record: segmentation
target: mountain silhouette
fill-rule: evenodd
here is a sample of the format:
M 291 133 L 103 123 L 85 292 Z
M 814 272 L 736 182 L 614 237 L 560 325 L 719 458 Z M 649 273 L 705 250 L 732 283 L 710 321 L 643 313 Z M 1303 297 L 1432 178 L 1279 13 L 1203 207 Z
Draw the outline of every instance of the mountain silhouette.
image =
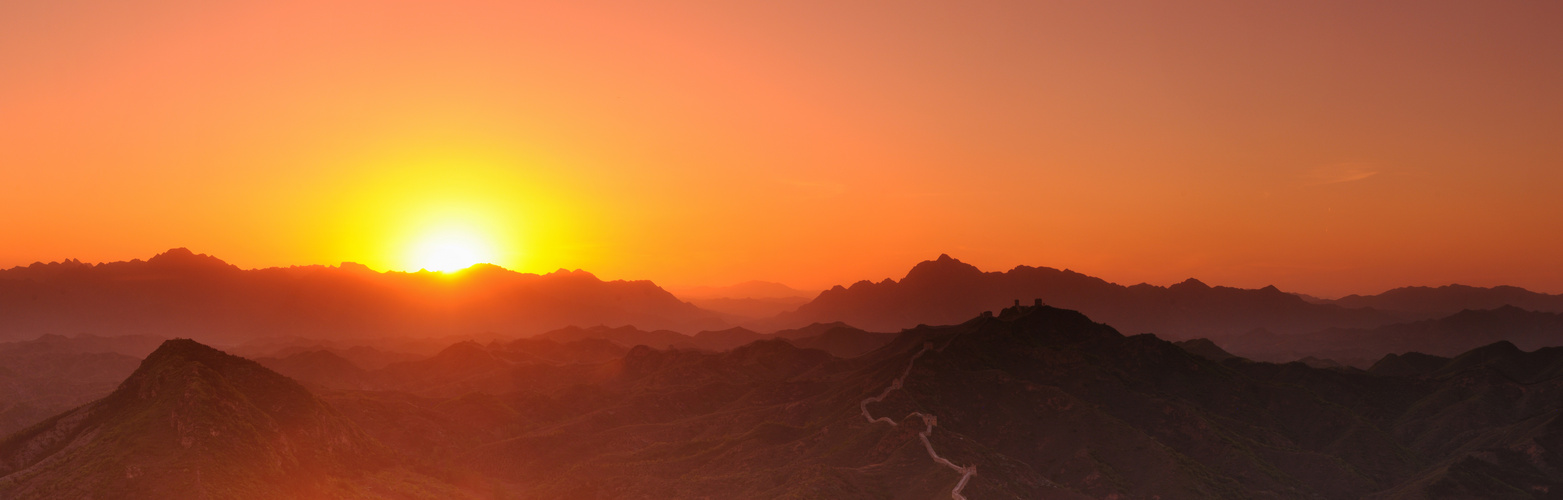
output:
M 818 349 L 842 358 L 853 358 L 875 350 L 893 340 L 899 334 L 880 332 L 869 332 L 839 323 L 833 323 L 831 327 L 816 335 L 808 336 L 787 336 L 787 332 L 778 332 L 776 336 L 784 338 L 797 347 L 809 349 Z M 808 332 L 808 326 L 803 330 Z
M 690 287 L 673 290 L 674 294 L 686 300 L 727 298 L 728 299 L 755 299 L 810 298 L 818 293 L 799 290 L 780 283 L 752 280 L 733 285 L 717 287 L 708 286 Z
M 1188 352 L 1213 361 L 1219 362 L 1235 358 L 1236 356 L 1224 350 L 1216 344 L 1208 339 L 1199 338 L 1185 341 L 1174 342 L 1174 344 Z
M 1513 286 L 1500 286 L 1488 288 L 1454 284 L 1438 287 L 1405 287 L 1389 290 L 1376 295 L 1351 295 L 1333 300 L 1320 300 L 1321 303 L 1329 303 L 1351 308 L 1369 307 L 1381 310 L 1406 312 L 1428 317 L 1443 317 L 1465 310 L 1487 310 L 1510 306 L 1533 311 L 1563 313 L 1563 296 L 1540 293 Z
M 809 302 L 811 298 L 801 297 L 754 298 L 737 298 L 718 297 L 714 298 L 691 298 L 687 299 L 690 303 L 707 310 L 724 314 L 734 322 L 751 321 L 761 318 L 765 318 L 785 312 L 794 310 L 798 307 Z
M 1563 345 L 1563 314 L 1528 311 L 1510 305 L 1491 310 L 1465 310 L 1442 318 L 1387 325 L 1369 329 L 1333 328 L 1305 334 L 1281 335 L 1262 331 L 1221 339 L 1216 342 L 1234 354 L 1258 360 L 1275 361 L 1289 361 L 1309 356 L 1336 360 L 1365 368 L 1386 354 L 1417 353 L 1447 357 L 1454 356 L 1477 347 L 1498 342 L 1511 342 L 1524 350 Z
M 68 337 L 49 334 L 27 341 L 0 343 L 0 436 L 13 432 L 43 419 L 107 395 L 139 366 L 140 360 L 158 346 L 163 339 L 149 336 L 99 337 L 87 335 Z
M 1260 362 L 1228 356 L 1204 340 L 1174 344 L 1150 335 L 1127 336 L 1076 311 L 1027 304 L 977 316 L 959 324 L 910 328 L 860 356 L 845 358 L 797 345 L 808 339 L 867 333 L 843 324 L 822 323 L 774 334 L 725 351 L 619 345 L 609 340 L 526 338 L 505 342 L 456 342 L 426 358 L 367 371 L 327 349 L 298 352 L 266 363 L 329 382 L 362 381 L 355 387 L 296 382 L 257 364 L 182 338 L 165 342 L 108 396 L 0 439 L 0 497 L 9 498 L 361 498 L 460 498 L 480 489 L 483 497 L 596 498 L 984 498 L 1049 499 L 1120 498 L 1495 498 L 1516 493 L 1542 498 L 1563 486 L 1563 348 L 1525 349 L 1513 342 L 1493 342 L 1449 357 L 1412 353 L 1384 356 L 1370 371 Z M 754 332 L 711 331 L 724 339 Z
M 395 468 L 396 456 L 299 384 L 246 359 L 234 357 L 187 339 L 169 340 L 143 360 L 139 368 L 107 397 L 44 421 L 0 441 L 0 496 L 7 498 L 261 498 L 367 497 L 362 482 L 415 484 L 434 494 L 389 496 L 437 498 L 440 482 Z
M 749 320 L 768 317 L 794 309 L 812 299 L 817 293 L 798 290 L 779 283 L 760 281 L 748 281 L 734 285 L 722 287 L 694 287 L 672 290 L 680 298 L 705 309 L 726 314 L 737 320 Z
M 692 336 L 670 331 L 645 331 L 629 326 L 614 328 L 600 326 L 588 328 L 570 327 L 541 334 L 534 338 L 565 342 L 592 339 L 605 340 L 627 348 L 642 345 L 662 348 L 695 349 L 713 351 L 725 351 L 760 340 L 783 339 L 799 347 L 820 349 L 838 357 L 849 358 L 863 354 L 887 343 L 896 334 L 864 331 L 839 322 L 813 324 L 803 328 L 777 331 L 771 334 L 762 334 L 740 327 L 717 331 L 702 331 Z
M 1563 479 L 1551 466 L 1563 448 L 1563 400 L 1551 396 L 1563 388 L 1563 348 L 1526 352 L 1498 343 L 1452 359 L 1410 355 L 1418 369 L 1393 375 L 1229 359 L 1215 362 L 1150 335 L 1125 336 L 1074 311 L 1025 305 L 956 325 L 910 329 L 882 348 L 847 361 L 773 340 L 762 340 L 724 353 L 635 347 L 621 359 L 590 370 L 535 372 L 516 376 L 553 381 L 551 389 L 530 395 L 499 396 L 495 403 L 518 412 L 511 433 L 457 456 L 460 463 L 549 497 L 944 498 L 956 493 L 968 498 L 1327 498 L 1459 496 L 1484 499 L 1510 490 L 1541 491 Z
M 901 280 L 861 281 L 848 287 L 838 286 L 824 292 L 809 303 L 769 321 L 782 328 L 815 322 L 844 321 L 870 330 L 893 331 L 923 324 L 948 324 L 1014 304 L 1018 299 L 1030 305 L 1036 299 L 1053 306 L 1080 311 L 1125 331 L 1155 333 L 1166 338 L 1222 337 L 1261 328 L 1284 333 L 1301 333 L 1329 327 L 1371 327 L 1400 320 L 1402 316 L 1370 309 L 1350 309 L 1334 305 L 1312 303 L 1269 286 L 1258 290 L 1209 286 L 1193 278 L 1167 287 L 1143 284 L 1126 287 L 1068 270 L 1022 266 L 1003 272 L 987 272 L 943 254 L 936 259 L 916 264 Z
M 681 301 L 649 281 L 603 281 L 586 272 L 561 270 L 543 275 L 519 273 L 483 264 L 456 273 L 377 273 L 357 264 L 242 270 L 215 258 L 178 248 L 147 259 L 92 265 L 73 260 L 0 270 L 0 338 L 30 338 L 44 333 L 145 334 L 188 337 L 231 343 L 261 337 L 286 335 L 322 338 L 459 335 L 486 332 L 516 336 L 534 334 L 571 325 L 630 324 L 695 331 L 727 326 L 716 314 Z
M 568 342 L 586 339 L 598 339 L 607 340 L 626 347 L 641 345 L 664 347 L 696 348 L 694 337 L 673 331 L 663 330 L 646 331 L 630 326 L 614 328 L 600 326 L 585 328 L 572 326 L 540 334 L 534 338 L 552 340 L 558 342 Z
M 282 358 L 261 358 L 254 360 L 269 369 L 303 383 L 324 387 L 346 389 L 367 389 L 372 387 L 367 370 L 330 350 L 301 351 Z

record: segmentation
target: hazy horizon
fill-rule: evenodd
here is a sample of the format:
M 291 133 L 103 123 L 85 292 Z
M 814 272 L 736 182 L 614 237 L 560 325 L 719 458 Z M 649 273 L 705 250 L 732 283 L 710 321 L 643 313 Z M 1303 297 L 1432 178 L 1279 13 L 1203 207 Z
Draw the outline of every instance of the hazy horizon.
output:
M 349 261 L 397 271 L 484 261 L 527 272 L 579 267 L 606 277 L 647 279 L 677 287 L 767 280 L 811 288 L 896 276 L 908 264 L 946 252 L 988 270 L 1031 264 L 1073 269 L 1120 283 L 1173 283 L 1189 277 L 1247 289 L 1270 285 L 1322 297 L 1449 282 L 1563 292 L 1562 150 L 1553 144 L 1563 133 L 1563 6 L 1557 4 L 1357 3 L 1049 4 L 1004 2 L 969 8 L 928 4 L 542 5 L 235 2 L 195 7 L 169 3 L 126 5 L 91 1 L 13 3 L 0 14 L 0 155 L 0 212 L 11 214 L 0 238 L 0 268 L 69 257 L 106 262 L 188 245 L 246 268 Z
M 492 265 L 510 271 L 528 274 L 547 274 L 558 271 L 584 271 L 604 280 L 651 281 L 659 287 L 683 298 L 682 292 L 706 288 L 723 288 L 755 282 L 780 284 L 804 293 L 810 299 L 813 294 L 838 286 L 848 286 L 861 281 L 879 282 L 885 279 L 900 280 L 915 263 L 935 260 L 936 255 L 924 259 L 905 263 L 900 274 L 875 278 L 863 277 L 833 283 L 822 286 L 801 286 L 784 281 L 755 279 L 748 279 L 736 282 L 685 284 L 670 284 L 641 277 L 604 276 L 589 269 L 565 267 L 549 270 L 518 270 L 487 262 L 479 262 L 460 269 L 447 271 L 422 269 L 404 270 L 367 268 L 380 273 L 394 272 L 405 273 L 428 272 L 454 274 L 476 265 Z M 1249 287 L 1216 282 L 1197 276 L 1191 276 L 1162 283 L 1143 281 L 1116 281 L 1088 270 L 1076 269 L 1032 263 L 1024 263 L 1002 268 L 990 268 L 967 261 L 960 256 L 943 253 L 963 262 L 974 265 L 985 272 L 1005 272 L 1019 266 L 1044 267 L 1072 271 L 1094 277 L 1105 279 L 1109 282 L 1125 286 L 1144 284 L 1166 287 L 1191 279 L 1196 279 L 1210 286 L 1224 286 L 1238 288 L 1261 288 L 1268 285 Z M 1503 286 L 1518 286 L 1506 283 L 1482 284 L 1448 282 L 1435 284 L 1415 283 L 1399 285 L 1384 289 L 1355 291 L 1336 295 L 1324 295 L 1278 287 L 1285 292 L 1301 294 L 1316 298 L 1332 300 L 1351 295 L 1374 295 L 1397 288 L 1414 287 L 1426 287 L 1435 288 L 1452 285 L 1460 285 L 1487 288 Z M 274 266 L 248 267 L 236 264 L 218 255 L 192 250 L 193 253 L 214 257 L 245 270 L 314 266 L 338 267 L 344 264 L 364 264 L 351 261 L 332 263 L 298 263 Z M 25 267 L 34 264 L 50 264 L 74 259 L 84 263 L 95 264 L 144 260 L 163 252 L 159 251 L 152 255 L 97 262 L 73 258 L 42 260 L 0 268 Z M 1558 295 L 1563 292 L 1525 287 L 1528 291 Z

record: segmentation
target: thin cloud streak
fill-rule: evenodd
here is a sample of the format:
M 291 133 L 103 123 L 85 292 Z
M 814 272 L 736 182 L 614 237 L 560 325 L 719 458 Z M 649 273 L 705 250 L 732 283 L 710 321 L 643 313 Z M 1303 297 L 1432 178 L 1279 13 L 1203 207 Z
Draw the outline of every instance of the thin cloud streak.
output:
M 1370 164 L 1345 163 L 1320 166 L 1313 169 L 1304 177 L 1309 181 L 1303 186 L 1311 187 L 1360 181 L 1377 175 L 1380 171 Z

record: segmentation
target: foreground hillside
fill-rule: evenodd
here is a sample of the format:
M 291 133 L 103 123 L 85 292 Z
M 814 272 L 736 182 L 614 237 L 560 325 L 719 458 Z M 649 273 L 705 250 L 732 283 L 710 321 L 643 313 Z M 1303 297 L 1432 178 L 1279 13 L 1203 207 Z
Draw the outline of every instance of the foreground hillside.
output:
M 1525 351 L 1503 341 L 1450 357 L 1416 354 L 1386 356 L 1368 371 L 1246 361 L 1203 341 L 1176 345 L 1149 335 L 1126 336 L 1075 311 L 1026 305 L 950 326 L 914 328 L 861 357 L 843 358 L 775 336 L 721 352 L 624 346 L 603 338 L 523 339 L 508 343 L 458 343 L 429 358 L 368 370 L 328 351 L 308 351 L 267 363 L 309 379 L 316 393 L 255 363 L 181 339 L 166 343 L 110 396 L 44 421 L 0 441 L 0 498 L 311 498 L 448 498 L 473 493 L 496 498 L 709 498 L 1316 499 L 1548 498 L 1563 487 L 1563 347 Z
M 1073 311 L 1027 306 L 953 326 L 913 328 L 877 351 L 852 359 L 835 358 L 773 339 L 720 353 L 638 347 L 611 361 L 510 367 L 506 389 L 451 398 L 409 398 L 362 392 L 334 392 L 327 398 L 388 443 L 448 460 L 508 484 L 513 494 L 544 498 L 948 498 L 954 491 L 967 498 L 1481 498 L 1515 494 L 1530 499 L 1558 489 L 1563 402 L 1563 349 L 1524 352 L 1502 342 L 1455 358 L 1386 358 L 1384 368 L 1368 372 L 1249 362 L 1235 357 L 1217 363 L 1149 335 L 1126 337 Z
M 13 342 L 0 342 L 0 437 L 56 414 L 102 397 L 110 393 L 137 368 L 141 359 L 156 348 L 164 339 L 148 336 L 102 337 L 88 336 L 66 337 L 54 335 L 44 335 L 32 340 Z
M 126 381 L 109 396 L 33 425 L 0 441 L 0 497 L 11 499 L 102 498 L 447 498 L 460 494 L 437 481 L 397 468 L 397 455 L 362 432 L 358 427 L 294 381 L 276 374 L 251 361 L 228 355 L 189 340 L 170 340 L 148 356 Z

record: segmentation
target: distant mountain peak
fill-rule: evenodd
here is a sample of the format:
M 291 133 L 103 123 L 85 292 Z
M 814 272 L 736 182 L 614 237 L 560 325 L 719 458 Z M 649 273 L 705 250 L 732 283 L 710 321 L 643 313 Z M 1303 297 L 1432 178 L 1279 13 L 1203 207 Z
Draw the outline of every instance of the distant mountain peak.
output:
M 1212 288 L 1200 280 L 1191 277 L 1181 282 L 1168 287 L 1171 290 L 1207 290 Z
M 817 295 L 817 291 L 807 291 L 796 289 L 781 283 L 757 280 L 750 280 L 732 285 L 724 286 L 699 286 L 670 289 L 668 290 L 684 300 L 703 300 L 723 298 L 739 299 L 809 298 Z
M 493 356 L 485 346 L 473 340 L 465 340 L 453 344 L 440 351 L 435 357 L 439 358 L 463 360 L 472 362 L 487 361 L 491 360 Z
M 284 331 L 312 337 L 461 335 L 484 330 L 509 335 L 536 334 L 570 324 L 638 324 L 652 328 L 691 331 L 729 327 L 731 323 L 718 314 L 686 303 L 649 281 L 601 281 L 587 271 L 564 271 L 547 275 L 516 272 L 483 263 L 449 275 L 395 271 L 378 272 L 347 261 L 336 267 L 321 265 L 241 269 L 218 258 L 177 247 L 145 260 L 116 261 L 96 265 L 44 264 L 0 270 L 0 340 L 47 333 L 105 332 L 196 338 L 205 341 L 236 343 Z
M 592 273 L 579 269 L 572 270 L 564 268 L 560 268 L 552 272 L 545 274 L 546 277 L 556 277 L 575 278 L 597 280 L 597 277 Z
M 142 364 L 144 369 L 148 367 L 170 362 L 183 360 L 194 361 L 219 360 L 219 362 L 226 361 L 230 356 L 216 349 L 187 338 L 175 338 L 164 341 L 159 347 L 146 357 Z
M 1467 354 L 1472 354 L 1484 356 L 1510 356 L 1515 354 L 1519 354 L 1524 352 L 1511 342 L 1507 340 L 1502 340 L 1472 350 Z
M 175 373 L 185 373 L 190 376 L 199 373 L 180 369 L 191 364 L 200 365 L 218 372 L 225 372 L 230 377 L 247 376 L 258 377 L 266 384 L 280 384 L 290 390 L 305 391 L 292 381 L 270 372 L 251 360 L 235 356 L 187 338 L 176 338 L 165 341 L 142 361 L 141 365 L 125 382 L 122 388 L 139 386 L 143 399 L 148 393 L 155 394 L 158 387 L 170 383 L 168 377 Z
M 146 261 L 149 267 L 174 270 L 240 270 L 237 266 L 232 265 L 216 257 L 205 254 L 197 254 L 183 247 L 177 247 L 156 255 Z
M 62 490 L 83 498 L 206 498 L 231 495 L 249 498 L 324 498 L 343 479 L 349 480 L 390 464 L 393 459 L 386 449 L 298 383 L 247 359 L 233 356 L 186 338 L 164 341 L 112 394 L 8 437 L 0 446 L 0 490 L 4 498 L 57 498 Z
M 476 263 L 457 272 L 469 275 L 491 273 L 507 273 L 512 272 L 507 269 L 499 265 L 488 263 Z
M 706 334 L 729 336 L 736 335 L 758 335 L 757 332 L 740 326 L 721 330 L 711 330 L 699 332 L 699 333 Z
M 154 258 L 163 257 L 168 257 L 172 258 L 196 256 L 196 254 L 185 247 L 176 247 L 154 256 Z
M 375 271 L 367 266 L 356 262 L 342 262 L 338 267 L 344 271 L 349 271 L 357 273 L 375 273 Z
M 935 260 L 921 262 L 914 266 L 901 281 L 903 282 L 938 281 L 969 278 L 983 275 L 982 271 L 977 267 L 953 258 L 946 254 L 942 254 Z

